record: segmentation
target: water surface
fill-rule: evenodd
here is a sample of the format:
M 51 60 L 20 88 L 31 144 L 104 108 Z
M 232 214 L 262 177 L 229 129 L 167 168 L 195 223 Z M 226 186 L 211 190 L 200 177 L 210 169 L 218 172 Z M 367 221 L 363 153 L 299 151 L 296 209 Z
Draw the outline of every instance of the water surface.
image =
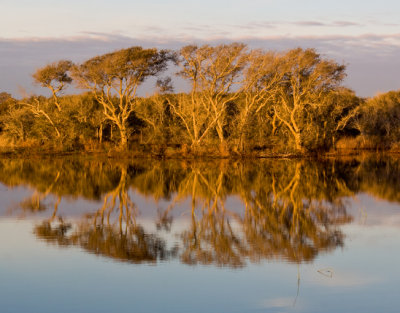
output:
M 400 229 L 400 161 L 390 158 L 372 158 L 322 161 L 299 160 L 215 161 L 163 161 L 149 160 L 123 161 L 69 158 L 51 159 L 0 159 L 0 312 L 105 312 L 126 310 L 142 312 L 398 312 L 400 274 L 398 270 Z

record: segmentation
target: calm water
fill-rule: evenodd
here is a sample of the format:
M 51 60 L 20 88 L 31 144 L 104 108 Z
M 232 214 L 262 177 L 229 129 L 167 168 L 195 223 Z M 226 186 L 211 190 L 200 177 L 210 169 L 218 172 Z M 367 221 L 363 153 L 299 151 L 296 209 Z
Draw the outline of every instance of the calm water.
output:
M 400 161 L 388 158 L 366 158 L 318 162 L 303 160 L 267 160 L 247 162 L 210 161 L 206 162 L 150 161 L 120 162 L 113 160 L 62 159 L 0 160 L 0 312 L 286 312 L 400 312 Z

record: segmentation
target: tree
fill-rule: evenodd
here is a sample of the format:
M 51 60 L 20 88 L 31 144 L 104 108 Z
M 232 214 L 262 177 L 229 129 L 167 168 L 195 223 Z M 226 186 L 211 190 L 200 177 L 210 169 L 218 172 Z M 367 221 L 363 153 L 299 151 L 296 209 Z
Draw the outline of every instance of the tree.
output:
M 240 101 L 237 101 L 238 113 L 236 117 L 235 130 L 237 132 L 238 142 L 237 147 L 242 151 L 245 143 L 250 137 L 254 139 L 256 130 L 253 128 L 264 128 L 265 130 L 266 125 L 260 125 L 254 122 L 260 117 L 265 119 L 266 116 L 269 121 L 270 116 L 267 116 L 270 110 L 270 104 L 274 97 L 278 84 L 281 80 L 283 75 L 279 70 L 280 57 L 277 53 L 260 50 L 252 50 L 248 56 L 248 65 L 243 71 L 242 94 Z M 275 120 L 273 120 L 273 133 L 275 128 Z
M 120 148 L 123 150 L 127 148 L 129 131 L 128 130 L 128 119 L 135 110 L 137 89 L 148 77 L 157 75 L 167 68 L 167 63 L 171 58 L 171 54 L 165 50 L 157 51 L 157 49 L 144 49 L 141 47 L 132 47 L 92 58 L 80 65 L 73 67 L 73 76 L 77 81 L 80 87 L 87 89 L 93 94 L 98 102 L 102 105 L 105 117 L 118 128 L 120 135 Z
M 58 111 L 62 111 L 60 105 L 58 101 L 58 93 L 64 89 L 66 85 L 72 83 L 72 78 L 68 75 L 68 71 L 70 70 L 73 65 L 71 61 L 67 60 L 62 60 L 57 62 L 49 64 L 44 67 L 38 69 L 33 75 L 34 81 L 44 87 L 51 89 L 53 99 Z
M 20 140 L 25 141 L 27 136 L 31 131 L 34 123 L 32 116 L 28 110 L 22 106 L 18 105 L 14 105 L 9 107 L 7 111 L 2 114 L 0 118 L 1 125 L 1 129 L 3 134 L 14 142 Z
M 57 117 L 60 118 L 60 116 L 54 116 L 53 112 L 49 106 L 49 101 L 43 97 L 38 97 L 34 96 L 27 99 L 25 99 L 19 103 L 21 105 L 31 113 L 35 119 L 35 120 L 39 126 L 43 120 L 45 122 L 42 127 L 41 133 L 45 131 L 42 130 L 49 126 L 53 129 L 56 135 L 56 138 L 61 139 L 61 133 L 59 127 L 56 122 Z
M 189 81 L 191 85 L 190 95 L 181 94 L 177 99 L 177 103 L 171 103 L 174 112 L 181 119 L 190 138 L 192 146 L 198 146 L 211 129 L 215 129 L 221 144 L 225 143 L 224 132 L 224 128 L 226 124 L 226 110 L 229 103 L 239 97 L 240 93 L 240 79 L 241 73 L 247 62 L 246 46 L 244 44 L 235 43 L 228 45 L 221 45 L 213 47 L 206 45 L 200 47 L 194 46 L 188 46 L 184 47 L 180 50 L 177 63 L 181 70 L 178 75 Z
M 381 144 L 386 143 L 389 147 L 389 145 L 400 140 L 400 129 L 399 125 L 400 119 L 400 91 L 390 91 L 390 92 L 379 94 L 367 100 L 360 108 L 361 117 L 359 122 L 359 126 L 361 134 L 370 138 L 371 140 L 373 138 Z
M 145 143 L 153 142 L 164 145 L 170 141 L 172 133 L 179 138 L 179 130 L 180 132 L 179 123 L 174 122 L 168 98 L 174 97 L 172 94 L 173 90 L 172 81 L 170 77 L 163 79 L 158 79 L 156 84 L 157 88 L 156 92 L 151 96 L 146 98 L 140 98 L 137 104 L 135 111 L 136 116 L 142 120 L 148 125 L 141 132 L 141 143 L 143 143 L 143 133 L 145 138 Z
M 4 123 L 8 122 L 7 121 L 7 114 L 10 109 L 10 107 L 14 106 L 17 101 L 16 100 L 12 98 L 11 94 L 10 94 L 6 92 L 0 92 L 0 131 L 1 133 L 4 129 Z
M 312 128 L 308 127 L 313 120 L 318 120 L 321 116 L 321 109 L 325 100 L 330 94 L 338 89 L 345 76 L 345 65 L 340 65 L 333 61 L 324 59 L 313 49 L 304 49 L 299 48 L 289 51 L 282 55 L 279 69 L 283 75 L 283 77 L 276 91 L 273 104 L 273 109 L 276 116 L 288 130 L 290 135 L 294 139 L 295 149 L 299 151 L 307 150 L 305 143 L 308 136 L 315 132 Z
M 6 92 L 0 92 L 0 108 L 5 104 L 11 99 L 12 99 L 12 98 L 11 94 L 10 94 Z
M 53 137 L 54 132 L 57 139 L 61 140 L 65 138 L 65 134 L 61 131 L 62 125 L 67 121 L 64 116 L 60 115 L 62 110 L 59 101 L 59 93 L 64 90 L 66 86 L 72 82 L 72 78 L 69 76 L 69 72 L 72 66 L 72 62 L 67 60 L 60 60 L 62 61 L 55 62 L 38 69 L 32 76 L 35 82 L 43 87 L 49 88 L 52 94 L 54 105 L 51 100 L 43 97 L 32 96 L 22 100 L 15 106 L 9 110 L 9 115 L 11 119 L 18 119 L 20 115 L 26 117 L 24 109 L 28 111 L 33 115 L 34 121 L 34 125 L 38 126 L 38 133 L 42 138 L 44 133 L 48 133 L 49 137 Z M 15 133 L 15 126 L 21 125 L 22 130 L 19 133 L 23 134 L 23 136 L 18 135 L 19 138 L 25 139 L 27 124 L 18 121 L 10 124 L 9 130 Z

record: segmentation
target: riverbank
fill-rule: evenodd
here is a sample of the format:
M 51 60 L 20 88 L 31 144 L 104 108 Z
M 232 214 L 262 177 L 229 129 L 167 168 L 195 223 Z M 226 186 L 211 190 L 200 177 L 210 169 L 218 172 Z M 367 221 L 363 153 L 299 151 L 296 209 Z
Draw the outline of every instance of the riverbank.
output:
M 338 149 L 327 151 L 314 152 L 276 151 L 269 149 L 261 149 L 243 152 L 231 151 L 220 151 L 216 149 L 205 148 L 194 151 L 187 149 L 167 147 L 136 147 L 136 149 L 120 150 L 115 147 L 105 147 L 85 150 L 81 149 L 76 150 L 59 148 L 54 147 L 0 147 L 0 157 L 15 158 L 69 157 L 74 156 L 94 158 L 127 159 L 226 159 L 241 160 L 252 159 L 282 159 L 305 158 L 317 159 L 378 155 L 400 156 L 400 149 L 367 149 L 361 148 L 343 149 Z

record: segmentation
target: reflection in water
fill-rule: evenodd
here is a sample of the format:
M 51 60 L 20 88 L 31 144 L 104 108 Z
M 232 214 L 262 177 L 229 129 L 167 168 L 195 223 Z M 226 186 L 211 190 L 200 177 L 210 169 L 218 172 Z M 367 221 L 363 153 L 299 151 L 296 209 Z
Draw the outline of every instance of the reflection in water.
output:
M 150 161 L 140 162 L 116 162 L 99 160 L 59 159 L 44 162 L 0 159 L 0 181 L 9 186 L 28 185 L 35 190 L 33 195 L 20 203 L 18 211 L 24 214 L 49 211 L 48 217 L 36 226 L 34 232 L 38 238 L 63 246 L 78 246 L 91 253 L 133 263 L 150 262 L 175 258 L 186 264 L 213 264 L 218 266 L 243 267 L 248 262 L 258 262 L 265 259 L 282 259 L 297 263 L 312 261 L 319 253 L 330 251 L 344 245 L 344 236 L 340 229 L 341 225 L 351 222 L 351 216 L 347 213 L 345 203 L 347 197 L 362 191 L 393 201 L 399 201 L 394 182 L 400 178 L 400 167 L 398 161 L 388 159 L 382 160 L 313 162 L 305 160 L 258 160 L 254 162 L 211 161 L 207 162 Z M 164 209 L 159 209 L 155 222 L 156 230 L 152 233 L 147 232 L 137 219 L 139 212 L 134 201 L 133 193 L 153 197 L 156 201 L 165 200 L 170 204 Z M 103 201 L 95 212 L 86 213 L 79 220 L 64 218 L 57 211 L 62 198 L 79 198 Z M 178 243 L 170 245 L 164 235 L 172 230 L 173 218 L 183 205 L 190 222 L 177 234 L 172 234 Z M 51 210 L 45 199 L 53 198 Z M 380 175 L 385 175 L 385 180 L 379 181 Z M 233 198 L 240 201 L 228 201 Z
M 136 208 L 129 195 L 127 181 L 127 170 L 124 165 L 120 170 L 120 178 L 116 187 L 104 195 L 103 206 L 92 215 L 88 214 L 77 224 L 71 234 L 67 233 L 67 230 L 72 229 L 71 224 L 65 224 L 62 219 L 54 227 L 51 223 L 56 215 L 57 209 L 55 206 L 51 219 L 45 221 L 40 225 L 36 226 L 34 232 L 40 238 L 50 242 L 54 242 L 60 245 L 76 245 L 92 253 L 109 257 L 122 261 L 127 261 L 132 263 L 151 262 L 155 262 L 159 259 L 164 260 L 174 253 L 174 250 L 167 251 L 165 241 L 153 234 L 146 234 L 143 228 L 135 222 L 137 213 Z M 113 212 L 117 214 L 117 221 L 113 221 L 112 216 Z
M 95 225 L 83 222 L 78 225 L 76 230 L 69 236 L 66 232 L 71 228 L 71 224 L 66 224 L 61 221 L 58 225 L 53 225 L 45 220 L 42 224 L 36 226 L 34 231 L 38 238 L 44 239 L 49 242 L 56 243 L 63 246 L 74 245 L 78 246 L 91 253 L 108 257 L 122 261 L 127 261 L 132 263 L 155 262 L 159 259 L 164 260 L 171 256 L 174 251 L 167 251 L 165 241 L 154 235 L 147 235 L 142 227 L 133 225 L 127 226 L 125 230 L 117 229 L 110 225 Z

